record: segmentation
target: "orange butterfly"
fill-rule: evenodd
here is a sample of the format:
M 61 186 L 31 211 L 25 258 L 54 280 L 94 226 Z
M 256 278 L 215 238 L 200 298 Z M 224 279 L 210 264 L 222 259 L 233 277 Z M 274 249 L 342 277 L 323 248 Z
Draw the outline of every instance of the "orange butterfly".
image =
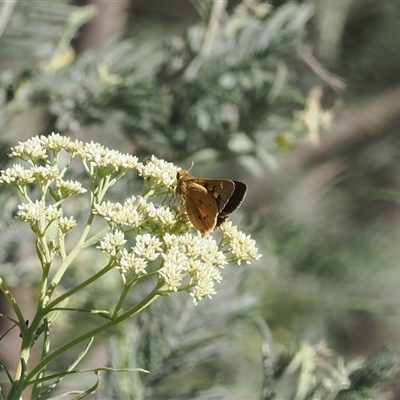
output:
M 195 178 L 187 170 L 183 170 L 177 173 L 177 183 L 174 190 L 175 197 L 181 205 L 183 211 L 185 211 L 194 227 L 204 235 L 217 228 L 242 204 L 247 191 L 247 185 L 242 182 L 238 181 L 223 179 L 213 179 Z

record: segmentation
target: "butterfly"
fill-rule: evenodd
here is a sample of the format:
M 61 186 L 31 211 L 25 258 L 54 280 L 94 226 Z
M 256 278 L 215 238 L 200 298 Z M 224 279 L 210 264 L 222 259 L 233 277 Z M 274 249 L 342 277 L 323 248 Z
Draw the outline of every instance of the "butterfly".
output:
M 196 178 L 191 175 L 189 171 L 183 170 L 177 173 L 177 182 L 174 190 L 174 194 L 181 206 L 181 212 L 186 212 L 193 226 L 204 235 L 217 228 L 242 204 L 247 191 L 247 185 L 239 181 L 224 179 L 214 179 Z

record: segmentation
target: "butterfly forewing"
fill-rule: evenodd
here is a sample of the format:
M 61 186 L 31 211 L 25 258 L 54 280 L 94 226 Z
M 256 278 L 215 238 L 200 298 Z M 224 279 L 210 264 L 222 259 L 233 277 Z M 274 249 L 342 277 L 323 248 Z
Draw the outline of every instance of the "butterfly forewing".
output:
M 225 207 L 229 200 L 235 189 L 235 183 L 230 180 L 219 180 L 205 179 L 201 179 L 202 183 L 201 183 L 207 190 L 215 199 L 217 206 L 219 212 Z

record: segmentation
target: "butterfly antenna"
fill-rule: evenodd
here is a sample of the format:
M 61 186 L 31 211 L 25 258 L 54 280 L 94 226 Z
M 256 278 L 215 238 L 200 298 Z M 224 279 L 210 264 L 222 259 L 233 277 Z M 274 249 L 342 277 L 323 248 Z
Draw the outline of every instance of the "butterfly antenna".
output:
M 195 162 L 196 161 L 192 160 L 191 166 L 188 170 L 188 171 L 192 171 L 191 170 L 193 167 L 195 163 Z
M 143 163 L 145 163 L 151 161 L 151 157 L 146 157 L 143 159 Z

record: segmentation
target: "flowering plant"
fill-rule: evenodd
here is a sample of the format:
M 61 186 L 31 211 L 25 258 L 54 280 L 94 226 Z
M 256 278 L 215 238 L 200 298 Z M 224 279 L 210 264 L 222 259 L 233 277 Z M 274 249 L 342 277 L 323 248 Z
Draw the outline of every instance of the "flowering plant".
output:
M 1 173 L 0 184 L 14 186 L 25 201 L 18 206 L 17 219 L 28 223 L 35 235 L 37 256 L 41 267 L 41 275 L 36 312 L 31 322 L 27 323 L 21 310 L 4 280 L 0 278 L 0 287 L 13 310 L 17 318 L 5 317 L 20 329 L 22 340 L 17 368 L 13 378 L 7 371 L 12 386 L 7 396 L 0 392 L 1 398 L 18 399 L 27 388 L 32 388 L 32 398 L 39 398 L 56 386 L 65 375 L 78 372 L 73 369 L 86 353 L 95 336 L 137 314 L 158 297 L 176 292 L 188 292 L 196 303 L 215 294 L 214 283 L 222 281 L 221 270 L 228 262 L 247 263 L 260 258 L 253 239 L 239 231 L 229 222 L 222 224 L 219 242 L 196 233 L 174 205 L 155 205 L 150 199 L 165 194 L 174 185 L 179 168 L 153 156 L 146 163 L 139 162 L 137 157 L 111 150 L 97 143 L 86 143 L 71 140 L 58 134 L 48 136 L 34 137 L 14 147 L 11 152 L 12 157 L 20 159 L 26 165 L 16 164 Z M 95 328 L 50 351 L 49 340 L 50 325 L 60 311 L 66 310 L 66 300 L 81 291 L 106 274 L 116 270 L 120 273 L 121 279 L 121 292 L 115 305 L 110 304 L 110 311 L 98 313 L 102 322 Z M 94 246 L 108 257 L 106 262 L 96 273 L 69 290 L 60 293 L 59 285 L 68 269 L 74 262 L 79 253 L 86 247 Z M 120 203 L 105 200 L 108 189 L 132 169 L 144 180 L 142 196 L 133 196 Z M 50 362 L 77 345 L 85 342 L 89 343 L 73 365 L 66 371 L 51 375 L 46 370 Z M 86 222 L 82 228 L 73 215 L 67 215 L 66 200 L 72 196 L 86 196 L 90 206 Z M 153 282 L 151 290 L 134 306 L 126 306 L 127 295 L 137 283 L 147 279 Z M 72 162 L 80 158 L 91 185 L 86 188 L 79 182 L 66 179 Z M 40 335 L 44 336 L 41 361 L 28 369 L 27 365 L 31 350 Z M 65 240 L 72 230 L 79 230 L 79 239 L 70 249 Z M 104 229 L 92 233 L 94 220 L 103 219 Z M 81 398 L 97 389 L 98 382 L 79 396 Z

